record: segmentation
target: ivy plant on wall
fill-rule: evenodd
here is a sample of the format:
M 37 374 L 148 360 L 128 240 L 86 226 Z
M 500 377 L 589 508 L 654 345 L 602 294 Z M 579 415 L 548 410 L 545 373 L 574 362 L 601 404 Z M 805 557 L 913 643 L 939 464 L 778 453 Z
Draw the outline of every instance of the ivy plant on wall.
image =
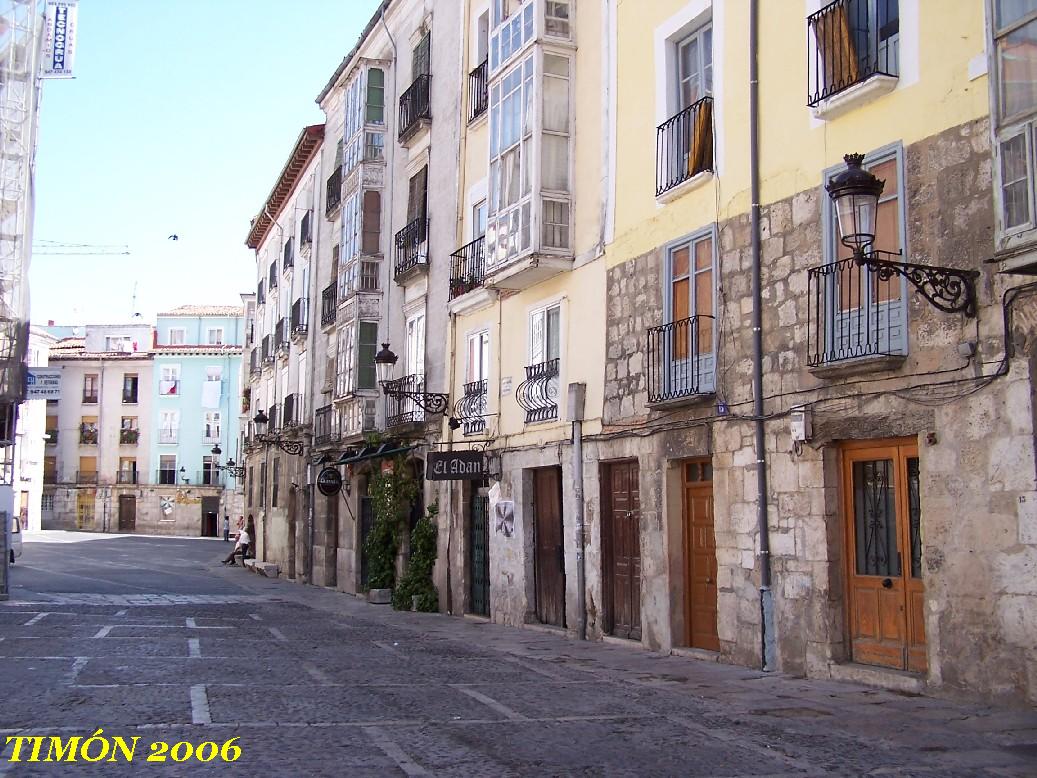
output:
M 407 520 L 412 502 L 418 492 L 418 484 L 410 474 L 409 469 L 402 457 L 398 457 L 390 470 L 373 472 L 369 478 L 368 493 L 372 500 L 373 514 L 373 524 L 364 545 L 368 568 L 368 584 L 371 589 L 392 589 L 395 582 L 395 561 L 402 528 Z
M 438 593 L 432 579 L 433 569 L 438 552 L 437 541 L 438 528 L 435 521 L 438 511 L 438 505 L 433 503 L 415 525 L 410 537 L 410 556 L 407 569 L 398 586 L 394 589 L 392 603 L 394 610 L 409 610 L 414 609 L 421 612 L 438 612 Z

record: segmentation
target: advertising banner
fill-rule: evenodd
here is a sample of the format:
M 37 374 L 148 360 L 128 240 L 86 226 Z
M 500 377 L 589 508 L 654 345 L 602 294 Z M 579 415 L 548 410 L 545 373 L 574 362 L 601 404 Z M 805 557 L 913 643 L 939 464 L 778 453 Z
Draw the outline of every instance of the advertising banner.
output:
M 40 399 L 59 400 L 60 394 L 61 368 L 49 368 L 31 367 L 28 371 L 26 400 Z
M 47 0 L 41 71 L 41 78 L 72 78 L 76 35 L 77 0 Z

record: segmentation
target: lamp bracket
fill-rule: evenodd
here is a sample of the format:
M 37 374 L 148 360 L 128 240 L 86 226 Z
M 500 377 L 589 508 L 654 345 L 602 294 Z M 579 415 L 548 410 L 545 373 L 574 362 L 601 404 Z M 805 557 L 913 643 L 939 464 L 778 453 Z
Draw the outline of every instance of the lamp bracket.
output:
M 282 450 L 290 455 L 301 455 L 304 447 L 302 442 L 283 438 L 277 435 L 269 434 L 257 434 L 253 437 L 256 442 L 261 444 L 276 445 Z
M 880 281 L 885 281 L 896 275 L 904 278 L 933 306 L 946 313 L 963 313 L 968 317 L 976 316 L 976 280 L 980 275 L 979 271 L 963 270 L 941 266 L 923 265 L 901 261 L 902 254 L 875 250 L 857 252 L 854 258 L 857 264 L 875 273 Z
M 449 395 L 445 393 L 428 393 L 396 388 L 393 384 L 399 382 L 384 382 L 383 391 L 386 396 L 398 399 L 409 399 L 429 414 L 445 414 L 449 405 Z

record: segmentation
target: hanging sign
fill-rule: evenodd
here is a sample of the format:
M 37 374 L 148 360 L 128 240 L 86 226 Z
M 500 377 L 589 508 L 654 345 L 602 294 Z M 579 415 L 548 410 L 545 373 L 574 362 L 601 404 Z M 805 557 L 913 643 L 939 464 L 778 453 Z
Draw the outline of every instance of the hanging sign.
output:
M 484 453 L 480 451 L 447 451 L 445 452 L 429 452 L 427 456 L 426 479 L 431 481 L 442 480 L 480 480 L 488 477 L 488 469 Z
M 28 369 L 27 384 L 27 399 L 51 399 L 60 400 L 61 368 L 50 368 L 32 367 Z
M 316 481 L 318 491 L 325 496 L 332 496 L 336 494 L 340 491 L 342 484 L 341 476 L 336 467 L 324 467 L 318 474 Z
M 42 78 L 73 78 L 72 72 L 75 50 L 77 7 L 77 0 L 47 0 L 44 37 L 42 49 L 42 69 L 40 74 Z

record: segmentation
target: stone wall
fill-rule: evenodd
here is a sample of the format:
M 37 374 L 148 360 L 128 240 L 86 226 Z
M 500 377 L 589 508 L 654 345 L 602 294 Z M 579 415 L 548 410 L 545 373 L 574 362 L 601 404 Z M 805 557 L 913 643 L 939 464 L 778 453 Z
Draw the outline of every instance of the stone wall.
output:
M 119 533 L 119 495 L 129 495 L 135 497 L 135 533 L 192 537 L 200 537 L 202 533 L 202 497 L 221 497 L 217 523 L 217 534 L 222 537 L 223 512 L 230 512 L 225 496 L 231 494 L 218 488 L 193 485 L 187 487 L 148 485 L 134 487 L 104 486 L 92 488 L 58 485 L 47 487 L 46 493 L 53 495 L 54 510 L 44 515 L 43 530 L 77 530 Z M 93 504 L 93 519 L 84 522 L 77 521 L 77 505 L 80 494 Z M 232 526 L 237 517 L 233 515 Z

